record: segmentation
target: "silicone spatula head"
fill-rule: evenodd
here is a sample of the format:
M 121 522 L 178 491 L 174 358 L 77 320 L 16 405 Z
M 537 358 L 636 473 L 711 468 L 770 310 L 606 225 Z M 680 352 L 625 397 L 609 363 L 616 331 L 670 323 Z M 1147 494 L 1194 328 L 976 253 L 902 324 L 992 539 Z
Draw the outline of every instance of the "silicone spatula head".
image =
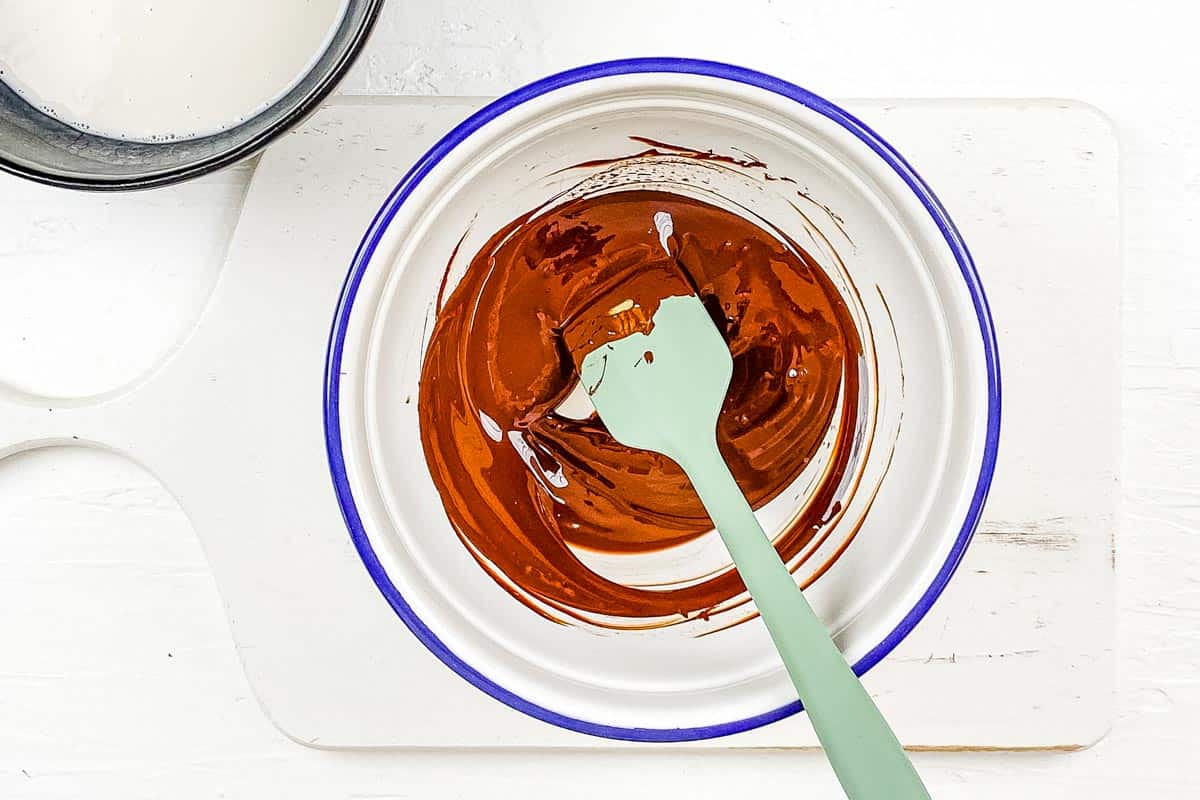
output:
M 600 328 L 601 342 L 581 342 L 567 335 L 584 387 L 612 436 L 626 446 L 659 452 L 680 461 L 687 443 L 701 437 L 714 438 L 716 424 L 732 376 L 732 360 L 728 347 L 700 299 L 694 294 L 671 296 L 659 301 L 658 308 L 648 315 L 631 300 L 594 319 L 605 324 Z

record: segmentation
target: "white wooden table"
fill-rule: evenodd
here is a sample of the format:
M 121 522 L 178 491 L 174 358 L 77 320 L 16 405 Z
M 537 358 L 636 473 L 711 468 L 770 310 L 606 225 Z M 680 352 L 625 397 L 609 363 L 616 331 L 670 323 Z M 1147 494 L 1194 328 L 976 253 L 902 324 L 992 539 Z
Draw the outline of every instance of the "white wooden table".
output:
M 1200 199 L 1200 102 L 1191 84 L 1200 64 L 1191 40 L 1197 18 L 1136 5 L 1108 10 L 1082 3 L 1015 2 L 987 8 L 941 1 L 906 8 L 879 0 L 852 4 L 743 2 L 738 5 L 661 2 L 652 7 L 621 0 L 601 4 L 515 0 L 452 0 L 433 7 L 393 0 L 367 53 L 343 88 L 344 92 L 489 95 L 564 66 L 603 58 L 664 52 L 729 60 L 768 70 L 830 96 L 1067 96 L 1094 102 L 1112 116 L 1122 136 L 1125 181 L 1124 512 L 1118 545 L 1120 647 L 1117 722 L 1106 740 L 1082 753 L 921 753 L 916 759 L 937 797 L 1193 797 L 1200 793 L 1193 754 L 1200 714 L 1200 491 Z M 359 797 L 724 797 L 777 788 L 814 797 L 838 797 L 831 775 L 815 753 L 535 753 L 321 752 L 290 743 L 262 716 L 243 676 L 204 557 L 175 502 L 138 467 L 101 451 L 39 450 L 0 462 L 0 796 L 20 798 Z M 0 380 L 40 394 L 103 392 L 137 377 L 188 330 L 212 287 L 250 172 L 243 166 L 176 190 L 120 197 L 70 195 L 0 179 L 0 272 L 33 271 L 71 275 L 71 292 L 44 296 L 0 296 Z

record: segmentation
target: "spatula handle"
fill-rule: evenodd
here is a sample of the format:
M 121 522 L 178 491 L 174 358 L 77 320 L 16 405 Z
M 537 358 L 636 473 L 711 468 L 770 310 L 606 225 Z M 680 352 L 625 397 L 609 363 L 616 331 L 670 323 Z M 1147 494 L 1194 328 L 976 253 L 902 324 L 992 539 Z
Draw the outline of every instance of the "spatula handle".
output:
M 713 442 L 711 452 L 697 451 L 694 458 L 678 459 L 715 524 L 766 625 L 843 789 L 851 800 L 912 800 L 930 798 L 928 793 L 902 747 L 859 679 L 855 676 L 774 549 Z

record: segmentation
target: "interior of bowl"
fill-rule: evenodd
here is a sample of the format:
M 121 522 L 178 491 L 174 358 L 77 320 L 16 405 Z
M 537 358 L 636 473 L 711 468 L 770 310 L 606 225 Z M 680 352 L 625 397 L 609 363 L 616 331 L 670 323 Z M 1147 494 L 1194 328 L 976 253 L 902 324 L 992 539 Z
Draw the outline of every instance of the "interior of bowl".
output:
M 971 266 L 898 166 L 824 110 L 763 84 L 754 73 L 700 74 L 650 69 L 586 76 L 502 103 L 465 124 L 421 162 L 380 214 L 351 273 L 331 346 L 331 461 L 346 519 L 374 578 L 405 622 L 440 657 L 471 682 L 521 710 L 576 730 L 633 739 L 692 739 L 738 731 L 797 710 L 793 689 L 746 597 L 725 612 L 641 631 L 540 617 L 480 568 L 451 528 L 423 458 L 415 396 L 438 291 L 452 291 L 471 257 L 492 233 L 522 214 L 589 192 L 651 188 L 695 196 L 749 213 L 803 245 L 835 280 L 869 346 L 862 362 L 862 410 L 856 423 L 856 466 L 842 488 L 840 511 L 790 567 L 849 660 L 865 670 L 900 639 L 940 589 L 974 526 L 988 462 L 992 405 L 987 326 L 964 272 Z M 627 581 L 670 572 L 675 579 L 733 568 L 714 535 L 655 561 L 595 565 Z M 768 532 L 776 531 L 806 502 L 806 476 L 757 513 Z M 658 143 L 656 154 L 646 157 L 646 140 Z M 721 157 L 688 161 L 686 153 Z
M 382 0 L 349 0 L 345 15 L 334 32 L 327 47 L 305 75 L 291 90 L 270 106 L 241 124 L 212 135 L 171 141 L 145 142 L 115 139 L 76 129 L 37 109 L 0 80 L 0 168 L 43 183 L 68 187 L 99 190 L 146 188 L 176 182 L 231 164 L 249 155 L 315 110 L 320 101 L 334 88 L 362 47 L 382 4 Z

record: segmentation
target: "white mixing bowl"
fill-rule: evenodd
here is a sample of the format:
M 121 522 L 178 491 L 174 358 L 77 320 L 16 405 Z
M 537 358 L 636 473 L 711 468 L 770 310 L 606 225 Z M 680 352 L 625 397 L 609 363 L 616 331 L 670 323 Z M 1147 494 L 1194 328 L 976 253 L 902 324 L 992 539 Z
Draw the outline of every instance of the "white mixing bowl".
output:
M 679 741 L 731 734 L 799 711 L 793 689 L 759 620 L 728 626 L 720 620 L 698 620 L 649 631 L 619 631 L 550 622 L 515 600 L 482 569 L 452 530 L 422 456 L 417 415 L 417 385 L 436 298 L 449 263 L 449 292 L 482 242 L 509 221 L 577 187 L 666 188 L 747 207 L 805 246 L 835 279 L 871 346 L 862 366 L 863 391 L 853 480 L 843 487 L 841 516 L 791 566 L 843 651 L 860 674 L 878 662 L 918 623 L 948 582 L 977 524 L 996 460 L 1000 399 L 994 331 L 972 259 L 944 209 L 910 166 L 885 141 L 841 109 L 793 85 L 759 73 L 717 63 L 675 59 L 643 59 L 596 64 L 547 78 L 491 103 L 448 134 L 417 163 L 390 196 L 367 232 L 350 270 L 332 332 L 325 402 L 331 472 L 349 530 L 371 575 L 408 628 L 454 671 L 495 698 L 540 719 L 586 733 L 632 740 Z M 592 164 L 647 149 L 631 135 L 768 165 L 710 165 L 652 159 L 646 168 Z M 714 538 L 667 561 L 704 572 L 731 567 Z M 780 529 L 804 500 L 803 475 L 794 487 L 759 512 L 768 531 Z

